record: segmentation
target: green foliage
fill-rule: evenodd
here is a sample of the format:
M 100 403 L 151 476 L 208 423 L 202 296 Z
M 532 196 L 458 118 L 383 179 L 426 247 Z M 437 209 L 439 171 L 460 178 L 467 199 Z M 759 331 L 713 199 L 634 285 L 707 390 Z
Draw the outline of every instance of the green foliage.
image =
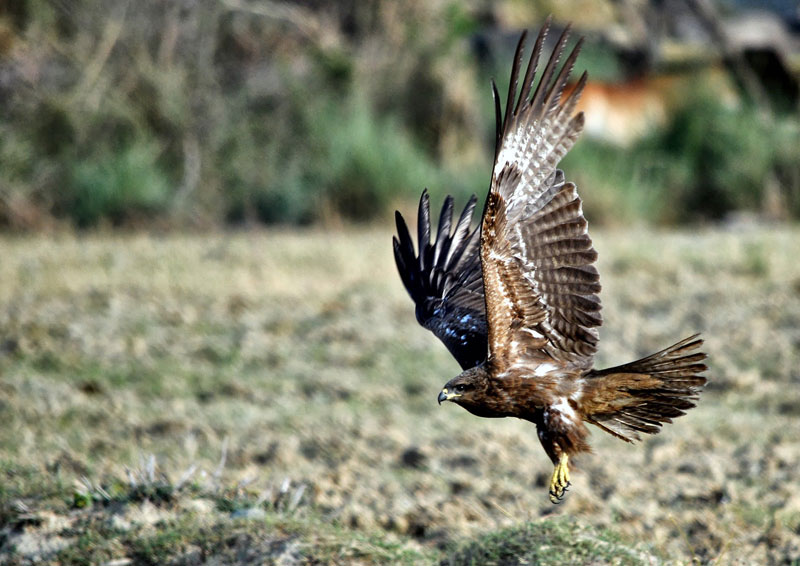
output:
M 561 165 L 570 180 L 576 182 L 585 203 L 586 215 L 591 222 L 605 225 L 658 222 L 661 214 L 667 209 L 668 196 L 665 190 L 664 178 L 666 165 L 660 152 L 640 144 L 622 152 L 619 147 L 606 142 L 592 139 L 580 140 L 570 153 L 566 156 Z
M 136 142 L 118 151 L 103 151 L 71 165 L 69 184 L 72 194 L 64 204 L 77 225 L 81 227 L 96 225 L 102 218 L 118 222 L 132 215 L 163 211 L 171 195 L 170 183 L 167 177 L 161 170 L 158 163 L 158 150 L 153 143 Z
M 699 92 L 673 116 L 668 127 L 649 143 L 662 148 L 670 166 L 667 170 L 665 188 L 670 194 L 674 194 L 679 207 L 676 213 L 678 220 L 693 219 L 700 217 L 720 218 L 732 210 L 758 210 L 763 206 L 766 186 L 781 171 L 796 170 L 800 161 L 800 121 L 793 115 L 776 117 L 746 105 L 735 108 L 728 107 L 711 94 Z
M 322 98 L 294 110 L 297 119 L 291 128 L 279 120 L 273 124 L 278 136 L 268 140 L 266 158 L 260 156 L 259 132 L 248 124 L 240 123 L 237 130 L 240 134 L 230 139 L 225 151 L 231 154 L 220 162 L 229 192 L 228 219 L 232 221 L 253 220 L 270 223 L 303 223 L 337 217 L 353 221 L 371 220 L 387 212 L 399 200 L 415 198 L 427 184 L 444 185 L 446 177 L 396 118 L 376 114 L 362 97 L 351 95 L 343 99 Z M 294 149 L 286 152 L 287 142 Z
M 762 211 L 766 206 L 771 183 L 789 209 L 779 213 L 797 215 L 800 207 L 800 118 L 795 115 L 774 116 L 747 105 L 732 107 L 701 89 L 690 94 L 664 126 L 625 149 L 592 139 L 582 139 L 564 160 L 562 166 L 582 189 L 588 217 L 603 224 L 642 222 L 660 224 L 682 223 L 707 219 L 720 219 L 735 210 Z
M 415 198 L 425 185 L 444 186 L 443 177 L 435 165 L 397 120 L 376 116 L 365 101 L 353 98 L 340 105 L 328 105 L 314 113 L 309 119 L 314 140 L 319 143 L 319 150 L 322 154 L 314 172 L 321 196 L 327 209 L 336 211 L 351 220 L 368 220 L 386 212 L 399 198 Z
M 77 226 L 92 226 L 102 221 L 121 224 L 159 217 L 176 222 L 227 222 L 306 223 L 328 219 L 367 220 L 386 215 L 395 202 L 415 198 L 424 186 L 454 182 L 463 193 L 469 177 L 443 172 L 430 144 L 438 143 L 413 128 L 422 123 L 427 128 L 440 108 L 445 77 L 429 69 L 452 57 L 455 41 L 473 28 L 471 14 L 453 5 L 440 8 L 456 27 L 443 26 L 435 35 L 420 33 L 434 7 L 419 7 L 405 22 L 385 13 L 387 5 L 366 6 L 357 10 L 358 34 L 351 38 L 340 28 L 351 15 L 332 9 L 328 41 L 306 38 L 260 15 L 228 10 L 219 4 L 198 5 L 183 14 L 167 6 L 91 2 L 66 6 L 31 4 L 26 20 L 15 30 L 50 66 L 32 77 L 12 73 L 8 105 L 3 106 L 0 135 L 0 223 L 19 227 L 49 216 L 67 219 Z M 395 28 L 392 57 L 380 56 L 365 39 L 385 37 L 385 25 Z M 414 98 L 412 81 L 425 78 L 427 105 Z M 20 213 L 29 209 L 40 211 L 38 217 Z M 299 42 L 287 55 L 285 43 Z
M 475 34 L 489 35 L 482 10 L 456 2 L 414 4 L 399 11 L 393 2 L 333 4 L 324 8 L 300 8 L 286 21 L 225 3 L 199 3 L 182 10 L 172 4 L 87 1 L 79 3 L 44 3 L 27 0 L 17 16 L 3 23 L 10 45 L 24 44 L 26 49 L 4 51 L 0 64 L 5 77 L 0 110 L 0 226 L 31 229 L 59 220 L 81 227 L 152 222 L 192 225 L 366 221 L 390 218 L 393 206 L 412 204 L 426 185 L 433 194 L 453 193 L 461 199 L 486 190 L 494 128 L 488 81 L 494 75 L 503 97 L 513 47 L 491 39 L 491 53 L 477 54 Z M 571 178 L 579 181 L 594 221 L 672 223 L 722 217 L 734 210 L 780 209 L 800 217 L 800 140 L 797 114 L 768 117 L 751 108 L 726 108 L 712 94 L 690 92 L 664 128 L 625 150 L 585 138 L 563 162 Z M 617 55 L 600 44 L 585 46 L 576 70 L 588 69 L 593 80 L 615 80 L 622 75 Z M 527 14 L 547 13 L 549 6 L 525 4 Z

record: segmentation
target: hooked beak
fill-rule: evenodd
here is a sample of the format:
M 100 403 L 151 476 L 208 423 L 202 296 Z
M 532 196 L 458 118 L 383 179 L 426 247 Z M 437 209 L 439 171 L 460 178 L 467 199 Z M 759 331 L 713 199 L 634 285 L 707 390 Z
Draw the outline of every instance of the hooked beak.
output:
M 439 394 L 437 399 L 440 406 L 443 401 L 450 400 L 454 398 L 460 396 L 452 392 L 448 392 L 448 388 L 444 388 Z

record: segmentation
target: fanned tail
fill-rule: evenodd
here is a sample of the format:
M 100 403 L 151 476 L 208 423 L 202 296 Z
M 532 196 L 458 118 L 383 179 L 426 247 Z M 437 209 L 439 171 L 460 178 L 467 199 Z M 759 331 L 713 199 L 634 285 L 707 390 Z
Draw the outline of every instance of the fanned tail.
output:
M 699 374 L 708 369 L 705 364 L 706 354 L 696 350 L 704 343 L 697 333 L 661 351 L 634 362 L 600 371 L 592 371 L 585 376 L 589 382 L 588 395 L 584 412 L 586 420 L 613 435 L 630 442 L 640 439 L 640 433 L 654 434 L 660 432 L 662 423 L 668 423 L 694 406 L 707 379 Z

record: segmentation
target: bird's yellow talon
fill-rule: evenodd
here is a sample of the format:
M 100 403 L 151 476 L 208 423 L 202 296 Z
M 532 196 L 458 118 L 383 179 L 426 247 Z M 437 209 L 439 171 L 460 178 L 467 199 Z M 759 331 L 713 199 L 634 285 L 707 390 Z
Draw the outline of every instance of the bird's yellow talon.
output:
M 570 484 L 570 480 L 568 464 L 568 455 L 562 452 L 558 463 L 555 467 L 551 480 L 549 493 L 551 502 L 557 504 L 561 502 Z

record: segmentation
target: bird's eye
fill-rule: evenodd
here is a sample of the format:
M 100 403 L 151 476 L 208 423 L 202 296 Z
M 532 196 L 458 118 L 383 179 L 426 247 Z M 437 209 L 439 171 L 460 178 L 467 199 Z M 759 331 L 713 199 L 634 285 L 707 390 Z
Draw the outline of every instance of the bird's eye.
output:
M 455 387 L 456 392 L 458 393 L 462 393 L 466 390 L 466 386 L 463 384 L 457 384 Z

